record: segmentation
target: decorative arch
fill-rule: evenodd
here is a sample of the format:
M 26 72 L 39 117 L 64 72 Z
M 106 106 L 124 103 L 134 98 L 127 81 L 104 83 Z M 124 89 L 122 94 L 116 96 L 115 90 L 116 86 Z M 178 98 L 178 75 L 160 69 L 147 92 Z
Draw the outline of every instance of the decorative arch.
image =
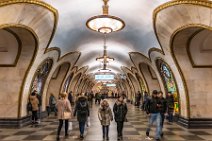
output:
M 159 72 L 163 81 L 164 85 L 166 89 L 166 93 L 170 92 L 174 97 L 175 107 L 174 105 L 174 110 L 177 115 L 180 115 L 180 97 L 176 81 L 173 73 L 170 67 L 163 59 L 159 58 L 156 60 L 156 64 Z
M 56 68 L 52 76 L 48 86 L 47 91 L 46 101 L 47 101 L 46 105 L 50 104 L 49 103 L 49 98 L 51 95 L 51 94 L 55 95 L 53 96 L 57 98 L 58 96 L 59 98 L 60 89 L 61 91 L 62 84 L 65 78 L 65 77 L 67 74 L 71 65 L 69 62 L 65 62 L 63 63 Z
M 153 90 L 161 90 L 161 89 L 158 79 L 154 79 L 152 76 L 151 72 L 155 73 L 155 72 L 148 64 L 144 63 L 140 63 L 139 66 L 140 73 L 144 76 L 145 80 L 147 83 L 149 90 L 150 94 Z M 149 69 L 152 69 L 152 71 L 149 71 Z
M 43 96 L 43 92 L 46 81 L 49 74 L 52 68 L 53 64 L 53 60 L 52 58 L 48 58 L 42 62 L 37 69 L 35 75 L 34 75 L 32 83 L 31 82 L 30 93 L 31 93 L 36 90 L 38 95 L 39 95 L 40 99 L 40 103 L 42 106 Z
M 191 102 L 190 98 L 190 93 L 188 93 L 189 89 L 188 86 L 189 87 L 185 80 L 186 80 L 184 73 L 185 70 L 182 71 L 179 66 L 178 62 L 177 62 L 174 54 L 178 52 L 173 52 L 173 40 L 178 33 L 184 29 L 191 27 L 200 27 L 204 29 L 208 29 L 211 30 L 211 10 L 212 6 L 210 1 L 198 1 L 196 0 L 192 1 L 183 0 L 179 1 L 172 1 L 164 4 L 155 9 L 153 19 L 155 32 L 159 42 L 166 56 L 170 54 L 173 58 L 169 58 L 165 60 L 170 64 L 174 64 L 172 66 L 172 70 L 175 75 L 176 79 L 176 80 L 180 86 L 179 86 L 181 101 L 181 107 L 184 107 L 183 109 L 181 108 L 181 112 L 182 118 L 181 122 L 187 126 L 191 126 L 184 122 L 189 120 L 188 119 L 192 118 L 191 109 L 192 105 L 189 103 Z M 163 17 L 167 17 L 165 21 Z M 172 21 L 171 23 L 167 21 Z

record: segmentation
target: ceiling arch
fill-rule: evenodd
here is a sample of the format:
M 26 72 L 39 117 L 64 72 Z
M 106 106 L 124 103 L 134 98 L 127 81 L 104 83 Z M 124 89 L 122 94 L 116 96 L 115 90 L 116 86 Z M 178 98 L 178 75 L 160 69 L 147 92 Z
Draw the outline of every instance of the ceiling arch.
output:
M 125 0 L 123 3 L 123 0 L 109 0 L 109 14 L 119 17 L 125 21 L 126 25 L 122 31 L 111 33 L 107 36 L 107 45 L 108 55 L 116 59 L 111 65 L 111 67 L 115 68 L 114 71 L 120 73 L 123 71 L 119 68 L 122 66 L 131 67 L 133 65 L 129 58 L 128 52 L 132 52 L 136 51 L 141 52 L 148 57 L 148 50 L 153 47 L 160 49 L 160 47 L 156 37 L 154 31 L 152 24 L 152 14 L 155 8 L 168 0 L 152 1 L 146 0 L 140 1 L 142 0 Z M 86 22 L 90 17 L 95 16 L 101 14 L 103 2 L 102 0 L 79 0 L 75 1 L 57 0 L 43 0 L 46 2 L 54 6 L 58 10 L 59 16 L 58 27 L 54 38 L 50 46 L 54 47 L 55 46 L 59 47 L 61 51 L 61 55 L 65 54 L 72 51 L 80 51 L 82 54 L 77 64 L 80 67 L 87 65 L 89 66 L 88 73 L 92 73 L 98 68 L 98 64 L 94 62 L 96 62 L 96 57 L 101 56 L 103 51 L 103 35 L 99 33 L 94 32 L 90 30 L 86 27 Z M 135 16 L 132 16 L 132 13 L 139 13 Z

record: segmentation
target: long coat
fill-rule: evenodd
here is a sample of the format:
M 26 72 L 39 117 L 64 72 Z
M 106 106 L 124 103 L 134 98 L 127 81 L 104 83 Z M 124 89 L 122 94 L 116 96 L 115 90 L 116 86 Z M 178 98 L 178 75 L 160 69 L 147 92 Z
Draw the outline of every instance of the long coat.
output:
M 64 119 L 64 111 L 66 110 L 70 112 L 72 112 L 71 104 L 70 103 L 68 99 L 59 99 L 57 102 L 56 106 L 58 111 L 58 119 Z
M 114 120 L 113 119 L 113 117 L 111 109 L 108 105 L 107 107 L 103 108 L 104 107 L 100 107 L 98 111 L 98 116 L 101 123 L 101 125 L 106 126 L 110 125 L 110 121 Z
M 122 102 L 122 103 L 118 101 L 116 101 L 116 103 L 114 105 L 113 110 L 116 123 L 117 122 L 124 122 L 126 120 L 126 116 L 127 112 L 128 111 L 127 106 L 125 102 Z
M 30 95 L 30 102 L 32 105 L 32 111 L 38 111 L 39 107 L 38 104 L 39 106 L 39 101 L 36 95 Z
M 89 105 L 86 97 L 84 96 L 79 96 L 77 101 L 74 112 L 74 116 L 78 115 L 77 116 L 77 120 L 80 122 L 86 122 L 90 113 L 89 109 Z M 83 109 L 83 114 L 82 112 Z M 85 112 L 84 111 L 85 108 Z M 85 107 L 84 106 L 85 104 Z

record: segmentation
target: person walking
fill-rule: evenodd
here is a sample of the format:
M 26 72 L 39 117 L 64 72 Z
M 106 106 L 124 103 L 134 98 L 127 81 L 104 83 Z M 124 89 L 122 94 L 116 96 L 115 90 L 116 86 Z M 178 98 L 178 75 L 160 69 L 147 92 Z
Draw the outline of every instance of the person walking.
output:
M 168 120 L 169 122 L 173 122 L 173 118 L 174 106 L 174 98 L 172 94 L 170 93 L 172 92 L 168 92 L 166 100 L 167 100 L 167 104 L 168 108 L 166 109 L 168 109 L 167 114 L 168 112 Z
M 89 107 L 87 99 L 84 95 L 81 94 L 81 96 L 79 96 L 77 101 L 76 104 L 74 112 L 74 116 L 78 115 L 77 116 L 77 119 L 79 123 L 80 137 L 81 140 L 82 138 L 83 140 L 84 136 L 85 125 L 88 119 L 90 113 L 89 111 Z
M 151 140 L 153 139 L 149 137 L 150 131 L 150 129 L 154 122 L 156 123 L 156 135 L 155 137 L 156 141 L 160 141 L 160 132 L 161 118 L 160 111 L 159 107 L 161 107 L 161 105 L 157 97 L 157 92 L 158 94 L 157 90 L 154 90 L 152 93 L 152 98 L 147 101 L 146 107 L 146 111 L 147 113 L 150 117 L 149 116 L 149 121 L 148 126 L 146 130 L 146 138 L 147 140 Z
M 53 110 L 55 116 L 57 116 L 57 111 L 56 104 L 56 100 L 53 94 L 51 93 L 49 100 L 49 106 L 50 110 L 48 114 L 48 117 Z
M 68 122 L 71 117 L 72 110 L 71 105 L 68 99 L 67 98 L 67 94 L 65 93 L 61 93 L 60 95 L 59 93 L 60 99 L 57 101 L 56 106 L 58 110 L 58 114 L 57 114 L 58 116 L 59 124 L 57 132 L 57 141 L 61 140 L 60 139 L 60 133 L 63 126 L 63 122 L 65 121 L 65 138 L 69 137 L 68 136 L 68 134 L 69 122 Z M 70 113 L 70 116 L 67 116 L 66 114 L 67 112 Z
M 32 107 L 32 125 L 37 124 L 38 124 L 38 120 L 37 122 L 38 118 L 38 114 L 39 106 L 39 101 L 36 95 L 36 93 L 34 90 L 31 94 L 29 100 L 30 98 L 30 102 Z
M 68 99 L 71 105 L 73 104 L 73 97 L 72 92 L 71 90 L 68 94 Z
M 110 121 L 114 120 L 113 119 L 113 117 L 111 109 L 109 106 L 109 102 L 108 104 L 107 100 L 103 100 L 100 107 L 98 111 L 98 116 L 102 126 L 103 135 L 103 139 L 109 140 L 109 129 Z
M 157 97 L 158 95 L 159 101 L 159 105 L 161 105 L 159 108 L 161 116 L 161 126 L 160 124 L 161 131 L 160 132 L 162 138 L 163 136 L 163 128 L 165 116 L 165 114 L 167 111 L 167 104 L 166 100 L 163 96 L 163 92 L 161 91 L 159 91 Z
M 148 100 L 148 96 L 149 97 L 147 92 L 145 90 L 143 98 L 142 110 L 145 111 L 146 110 L 145 107 L 146 109 L 146 104 Z
M 114 105 L 113 109 L 115 120 L 117 124 L 118 140 L 122 140 L 123 138 L 123 132 L 122 134 L 123 130 L 124 122 L 126 120 L 126 116 L 128 109 L 127 110 L 127 105 L 124 101 L 123 97 L 122 96 L 118 98 Z

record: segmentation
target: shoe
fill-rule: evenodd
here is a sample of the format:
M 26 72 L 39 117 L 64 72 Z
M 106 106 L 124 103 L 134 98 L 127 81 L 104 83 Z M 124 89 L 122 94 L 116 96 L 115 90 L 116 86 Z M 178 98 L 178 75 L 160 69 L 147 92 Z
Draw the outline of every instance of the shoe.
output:
M 161 133 L 161 137 L 163 137 L 163 135 L 165 134 Z
M 146 136 L 149 137 L 149 132 L 146 132 Z
M 144 139 L 149 140 L 153 140 L 153 138 L 151 138 L 148 136 Z
M 68 138 L 69 136 L 69 134 L 65 134 L 65 138 Z
M 156 141 L 160 141 L 160 139 L 156 139 Z
M 80 139 L 84 139 L 84 136 L 82 135 L 80 135 Z
M 107 137 L 106 140 L 109 140 L 109 137 Z
M 59 136 L 57 136 L 56 141 L 59 141 L 60 140 Z

